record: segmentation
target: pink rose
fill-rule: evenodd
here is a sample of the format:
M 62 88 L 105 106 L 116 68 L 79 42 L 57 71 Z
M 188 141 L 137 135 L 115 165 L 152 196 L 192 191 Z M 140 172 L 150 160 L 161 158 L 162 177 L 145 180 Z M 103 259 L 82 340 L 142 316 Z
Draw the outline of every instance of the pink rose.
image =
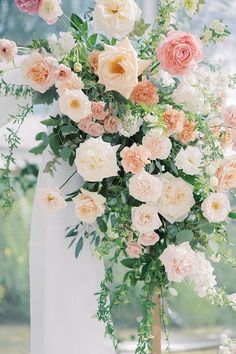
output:
M 145 147 L 149 150 L 151 154 L 150 159 L 154 160 L 158 159 L 163 160 L 167 159 L 170 153 L 172 148 L 172 144 L 171 141 L 168 137 L 164 136 L 156 136 L 151 131 L 146 135 L 145 135 L 142 141 L 144 147 Z
M 225 126 L 229 128 L 233 128 L 236 129 L 236 106 L 232 105 L 230 106 L 225 108 L 223 112 L 223 118 Z
M 155 207 L 151 204 L 142 204 L 141 206 L 132 208 L 132 229 L 141 233 L 141 234 L 146 233 L 153 232 L 153 230 L 159 229 L 162 224 L 157 211 Z
M 141 172 L 145 166 L 145 165 L 149 163 L 150 153 L 143 145 L 138 146 L 134 144 L 130 147 L 126 147 L 122 150 L 120 156 L 121 154 L 122 161 L 121 163 L 126 173 L 131 172 L 134 174 Z
M 164 251 L 160 257 L 160 259 L 164 266 L 168 277 L 168 280 L 180 283 L 185 279 L 191 276 L 196 270 L 195 253 L 190 246 L 189 242 L 185 242 L 177 246 L 173 245 L 169 245 Z
M 72 75 L 72 72 L 70 68 L 62 64 L 61 63 L 55 71 L 55 77 L 56 81 L 62 81 L 70 79 Z
M 171 107 L 170 107 L 164 112 L 163 116 L 163 120 L 167 128 L 167 134 L 170 135 L 181 132 L 183 128 L 185 117 L 185 116 L 184 112 L 175 110 Z
M 119 128 L 119 119 L 117 117 L 113 116 L 109 115 L 111 116 L 106 117 L 104 121 L 104 128 L 106 132 L 106 133 L 113 134 L 118 132 Z
M 17 54 L 17 47 L 16 42 L 5 39 L 0 39 L 0 58 L 6 61 L 6 62 L 10 62 L 10 61 L 14 60 Z
M 102 125 L 93 121 L 92 117 L 89 117 L 81 119 L 78 125 L 79 129 L 88 134 L 94 137 L 98 137 L 104 134 L 104 129 Z
M 137 243 L 135 242 L 129 242 L 127 247 L 126 250 L 127 254 L 131 257 L 135 258 L 139 258 L 143 253 L 143 247 Z
M 138 83 L 134 88 L 131 94 L 130 98 L 135 104 L 139 104 L 143 103 L 147 105 L 153 105 L 158 103 L 159 102 L 159 98 L 157 93 L 157 89 L 149 80 L 145 80 L 143 81 Z
M 39 5 L 40 7 L 41 0 L 16 0 L 16 4 L 19 9 L 23 12 L 25 12 L 31 14 L 37 14 L 39 10 Z
M 159 235 L 155 232 L 151 232 L 149 233 L 145 233 L 140 236 L 138 242 L 144 246 L 152 246 L 156 244 L 160 239 Z
M 167 35 L 167 37 L 157 50 L 157 57 L 163 69 L 172 75 L 182 75 L 190 72 L 203 58 L 203 48 L 202 43 L 199 38 L 189 33 L 178 31 L 170 31 Z
M 102 121 L 105 120 L 105 119 L 108 114 L 108 113 L 104 111 L 105 104 L 102 102 L 91 102 L 91 108 L 93 117 L 97 119 Z
M 196 125 L 195 123 L 190 121 L 186 119 L 183 126 L 183 130 L 177 135 L 178 138 L 181 142 L 182 143 L 186 145 L 187 144 L 193 141 L 197 138 L 197 134 Z

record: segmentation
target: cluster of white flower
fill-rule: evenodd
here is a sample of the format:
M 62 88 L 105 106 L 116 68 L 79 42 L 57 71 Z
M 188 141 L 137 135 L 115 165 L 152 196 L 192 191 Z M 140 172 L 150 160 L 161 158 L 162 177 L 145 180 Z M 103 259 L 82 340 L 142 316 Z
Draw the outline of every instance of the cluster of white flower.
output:
M 76 46 L 76 42 L 71 32 L 60 32 L 59 37 L 59 38 L 54 34 L 48 37 L 48 42 L 53 55 L 55 58 L 60 59 L 70 53 L 71 50 Z
M 221 347 L 220 345 L 218 354 L 235 354 L 236 352 L 236 348 L 232 341 L 230 337 L 225 334 L 221 334 L 220 338 L 221 340 Z
M 122 116 L 122 121 L 120 122 L 119 129 L 119 134 L 126 137 L 130 137 L 136 134 L 139 130 L 143 122 L 143 120 L 138 116 L 133 116 L 131 112 L 127 112 L 127 113 L 123 118 Z

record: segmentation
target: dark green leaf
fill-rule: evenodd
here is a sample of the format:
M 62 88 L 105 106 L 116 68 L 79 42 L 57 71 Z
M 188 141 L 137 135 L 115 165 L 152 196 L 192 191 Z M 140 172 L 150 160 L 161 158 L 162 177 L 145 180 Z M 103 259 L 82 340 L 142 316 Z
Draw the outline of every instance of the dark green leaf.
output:
M 58 136 L 59 135 L 53 135 L 53 134 L 49 136 L 49 143 L 50 147 L 55 155 L 59 155 L 60 146 L 61 142 Z
M 131 269 L 135 268 L 135 267 L 137 264 L 137 260 L 135 259 L 129 258 L 125 258 L 127 259 L 123 259 L 121 262 L 121 264 L 128 268 L 132 268 Z
M 42 154 L 45 149 L 46 149 L 47 145 L 46 145 L 43 143 L 42 143 L 37 146 L 31 149 L 29 152 L 35 154 L 35 155 Z
M 70 157 L 73 152 L 69 147 L 63 147 L 61 151 L 60 150 L 60 155 L 64 161 L 67 161 Z
M 61 132 L 64 134 L 78 133 L 79 131 L 79 129 L 73 125 L 66 125 L 61 127 Z
M 53 101 L 58 99 L 58 94 L 56 90 L 55 86 L 54 86 L 44 93 L 36 92 L 35 92 L 32 97 L 32 102 L 34 105 L 45 104 L 49 105 L 53 103 Z
M 103 234 L 104 233 L 107 231 L 107 225 L 105 221 L 101 218 L 97 218 L 97 222 L 100 230 Z
M 48 126 L 48 127 L 51 126 L 56 126 L 60 124 L 60 120 L 58 119 L 53 118 L 49 118 L 40 122 L 43 123 L 41 124 Z
M 81 237 L 77 243 L 75 251 L 75 257 L 78 258 L 78 255 L 79 257 L 81 251 L 83 247 L 83 238 Z
M 213 233 L 215 228 L 214 225 L 215 224 L 209 223 L 202 223 L 204 224 L 200 224 L 199 226 L 202 231 L 207 234 L 211 234 Z
M 183 230 L 178 233 L 178 237 L 177 238 L 178 244 L 182 244 L 180 243 L 191 241 L 194 237 L 194 233 L 190 230 Z
M 236 219 L 236 212 L 234 211 L 233 211 L 229 213 L 228 216 L 228 217 L 232 219 Z
M 96 33 L 94 34 L 92 34 L 88 39 L 88 43 L 89 41 L 90 45 L 95 46 L 95 45 L 97 41 L 98 34 Z

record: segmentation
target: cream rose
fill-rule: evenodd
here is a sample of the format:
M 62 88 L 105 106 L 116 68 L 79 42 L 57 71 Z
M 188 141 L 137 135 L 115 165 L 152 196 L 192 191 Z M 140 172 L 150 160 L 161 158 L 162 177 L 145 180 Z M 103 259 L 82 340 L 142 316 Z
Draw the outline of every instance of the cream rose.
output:
M 160 227 L 162 224 L 156 209 L 153 205 L 149 204 L 144 204 L 140 206 L 132 208 L 132 229 L 141 233 L 147 233 L 152 232 Z
M 77 168 L 78 172 L 84 179 L 86 181 L 92 182 L 101 181 L 105 178 L 116 176 L 118 173 L 119 168 L 117 164 L 117 159 L 116 154 L 119 147 L 118 145 L 112 147 L 110 144 L 103 141 L 102 138 L 91 138 L 79 145 L 79 147 L 76 151 L 76 155 L 75 164 Z
M 193 187 L 181 178 L 177 178 L 169 173 L 165 173 L 160 177 L 163 183 L 163 191 L 162 195 L 157 204 L 157 209 L 160 214 L 167 220 L 171 223 L 182 221 L 186 218 L 190 210 L 195 203 L 193 196 Z
M 218 178 L 217 191 L 221 191 L 228 190 L 234 188 L 236 188 L 236 155 L 233 155 L 221 161 L 220 162 L 216 172 L 216 177 Z
M 201 151 L 198 147 L 188 146 L 184 151 L 183 147 L 176 156 L 176 158 L 175 163 L 177 168 L 183 170 L 186 174 L 193 175 L 198 175 L 200 172 L 200 168 L 202 160 L 202 155 Z
M 55 188 L 45 188 L 39 189 L 38 194 L 38 199 L 41 206 L 51 212 L 56 212 L 60 210 L 66 208 L 67 204 L 64 199 L 59 188 L 57 187 L 53 187 Z
M 85 222 L 89 224 L 91 224 L 95 222 L 97 218 L 98 217 L 103 215 L 105 210 L 105 205 L 106 199 L 102 196 L 95 192 L 91 192 L 84 189 L 81 189 L 81 193 L 76 197 L 74 199 L 75 207 L 75 211 L 76 217 Z
M 93 15 L 94 20 L 95 32 L 104 32 L 108 35 L 119 39 L 123 38 L 131 32 L 133 31 L 135 21 L 139 20 L 141 15 L 141 11 L 137 5 L 134 0 L 97 0 Z
M 99 77 L 99 83 L 105 85 L 107 91 L 113 90 L 118 92 L 122 95 L 128 99 L 130 96 L 133 89 L 138 83 L 138 76 L 150 65 L 150 61 L 144 61 L 138 60 L 137 55 L 128 38 L 126 37 L 125 39 L 115 45 L 116 46 L 105 45 L 105 50 L 99 55 L 98 62 L 98 67 L 97 74 Z
M 135 198 L 136 199 L 142 202 L 151 202 L 156 203 L 161 196 L 163 187 L 163 183 L 162 182 L 159 178 L 148 173 L 144 170 L 142 172 L 134 175 L 130 178 L 129 183 L 129 194 Z
M 214 222 L 219 223 L 225 221 L 231 209 L 230 207 L 230 203 L 227 196 L 225 194 L 221 193 L 212 193 L 205 199 L 201 206 L 203 213 L 204 217 L 210 222 Z
M 147 148 L 147 150 L 149 150 L 151 154 L 151 159 L 154 160 L 158 159 L 163 160 L 167 159 L 170 153 L 172 148 L 172 144 L 170 139 L 168 137 L 161 135 L 160 130 L 155 128 L 149 131 L 144 137 L 142 141 L 143 146 Z
M 91 104 L 88 98 L 82 91 L 83 90 L 66 90 L 59 98 L 58 103 L 59 101 L 59 106 L 62 113 L 66 115 L 72 120 L 77 123 L 82 119 L 86 117 L 91 114 Z

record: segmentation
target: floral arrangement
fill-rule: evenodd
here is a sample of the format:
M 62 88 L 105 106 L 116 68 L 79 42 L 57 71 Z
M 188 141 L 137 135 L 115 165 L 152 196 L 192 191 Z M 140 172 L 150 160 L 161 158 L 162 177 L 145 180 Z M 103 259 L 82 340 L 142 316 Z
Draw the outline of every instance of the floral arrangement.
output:
M 177 14 L 190 18 L 201 9 L 202 1 L 161 0 L 155 22 L 152 27 L 141 18 L 141 11 L 133 0 L 97 0 L 94 8 L 82 18 L 75 14 L 69 18 L 64 15 L 58 0 L 15 0 L 20 10 L 32 14 L 37 14 L 50 24 L 60 21 L 67 30 L 58 36 L 35 40 L 28 47 L 21 47 L 12 41 L 0 39 L 0 57 L 10 65 L 1 74 L 0 93 L 32 98 L 32 104 L 19 108 L 19 113 L 11 118 L 12 126 L 7 137 L 10 153 L 4 156 L 5 166 L 1 176 L 1 202 L 6 209 L 10 208 L 14 199 L 14 190 L 11 184 L 10 170 L 14 159 L 14 151 L 19 145 L 18 131 L 22 123 L 35 105 L 44 103 L 55 106 L 57 113 L 42 122 L 49 130 L 37 133 L 36 140 L 40 143 L 30 151 L 35 154 L 42 154 L 45 149 L 51 149 L 52 159 L 45 165 L 45 172 L 52 175 L 61 159 L 76 168 L 70 180 L 77 172 L 83 177 L 84 183 L 80 189 L 65 195 L 62 190 L 69 180 L 53 189 L 44 189 L 39 192 L 38 199 L 41 206 L 54 213 L 73 202 L 78 225 L 68 225 L 66 238 L 71 240 L 70 246 L 75 248 L 76 257 L 80 255 L 85 237 L 90 239 L 92 252 L 101 258 L 109 257 L 109 264 L 98 297 L 97 319 L 106 323 L 106 333 L 116 339 L 111 317 L 113 306 L 128 301 L 129 288 L 141 283 L 142 317 L 139 322 L 137 348 L 135 353 L 149 353 L 152 349 L 152 312 L 155 305 L 153 298 L 157 292 L 162 298 L 168 293 L 176 296 L 175 283 L 186 282 L 193 285 L 199 297 L 208 297 L 211 302 L 220 306 L 227 305 L 235 309 L 235 294 L 227 295 L 223 289 L 218 287 L 212 263 L 222 260 L 236 266 L 228 250 L 228 240 L 226 222 L 228 218 L 236 219 L 236 214 L 232 209 L 229 197 L 236 187 L 236 154 L 225 158 L 225 148 L 236 149 L 236 106 L 226 106 L 227 89 L 235 86 L 235 77 L 219 66 L 208 62 L 204 54 L 204 47 L 220 42 L 230 34 L 229 28 L 216 19 L 209 27 L 205 26 L 199 35 L 182 31 L 182 23 L 176 21 Z M 24 84 L 20 86 L 7 84 L 3 74 L 14 62 L 17 52 L 24 55 L 20 65 Z M 127 268 L 123 281 L 115 290 L 111 291 L 114 274 L 112 266 L 118 262 Z M 160 311 L 166 329 L 165 304 L 162 300 Z

